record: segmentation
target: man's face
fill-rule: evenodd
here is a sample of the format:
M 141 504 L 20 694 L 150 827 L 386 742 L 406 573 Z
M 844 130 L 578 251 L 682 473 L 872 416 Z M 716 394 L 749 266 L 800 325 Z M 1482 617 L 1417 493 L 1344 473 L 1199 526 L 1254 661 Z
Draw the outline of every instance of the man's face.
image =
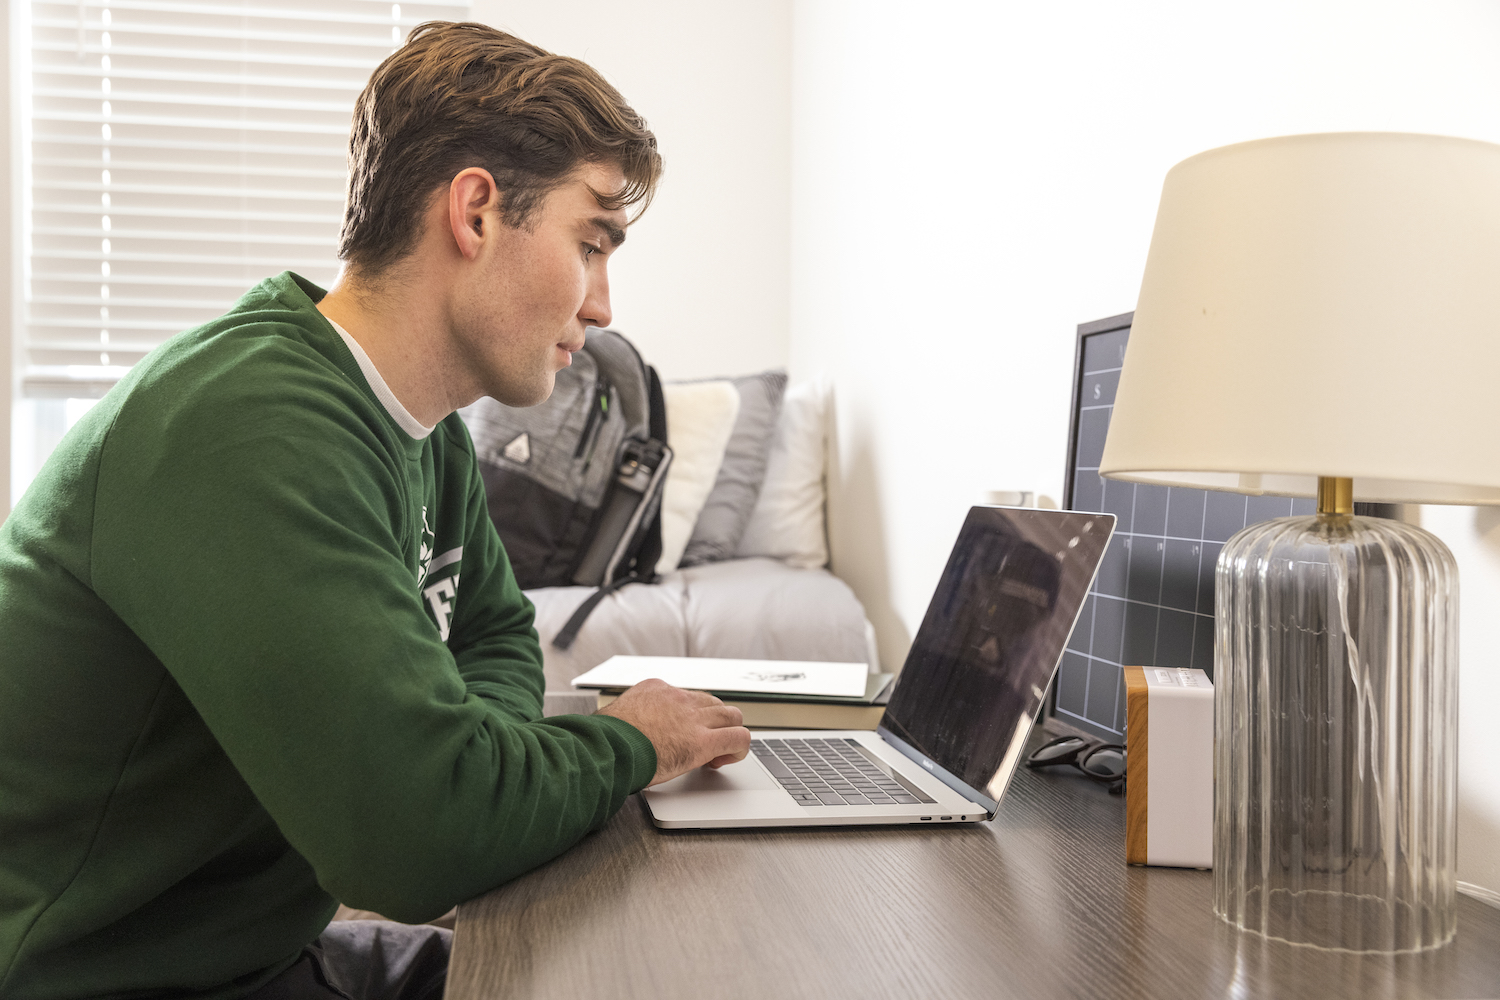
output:
M 584 166 L 546 196 L 526 227 L 515 228 L 502 224 L 498 212 L 488 210 L 479 218 L 485 241 L 456 298 L 450 319 L 459 361 L 480 392 L 512 406 L 530 406 L 546 400 L 552 391 L 555 373 L 570 364 L 571 353 L 583 348 L 585 326 L 607 327 L 611 317 L 606 267 L 610 255 L 623 240 L 627 217 L 623 209 L 605 210 L 590 191 L 612 192 L 624 187 L 623 173 L 614 165 L 593 164 Z

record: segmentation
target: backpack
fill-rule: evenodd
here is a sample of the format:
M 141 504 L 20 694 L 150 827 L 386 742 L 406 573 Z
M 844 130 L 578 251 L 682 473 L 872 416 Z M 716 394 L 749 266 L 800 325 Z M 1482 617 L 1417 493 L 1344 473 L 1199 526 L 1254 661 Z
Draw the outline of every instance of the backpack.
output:
M 612 330 L 590 328 L 583 349 L 572 356 L 572 365 L 558 372 L 551 397 L 534 407 L 514 408 L 486 396 L 460 412 L 471 432 L 491 515 L 519 583 L 523 589 L 578 585 L 597 587 L 554 639 L 553 645 L 566 650 L 591 612 L 606 595 L 631 582 L 655 582 L 655 565 L 662 551 L 660 507 L 672 450 L 666 445 L 666 406 L 657 374 L 622 335 Z

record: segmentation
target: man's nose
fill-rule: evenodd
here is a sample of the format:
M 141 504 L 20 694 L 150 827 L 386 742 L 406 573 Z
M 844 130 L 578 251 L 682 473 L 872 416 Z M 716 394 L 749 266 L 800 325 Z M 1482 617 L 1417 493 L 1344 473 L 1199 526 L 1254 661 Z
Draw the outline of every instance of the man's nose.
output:
M 608 279 L 604 267 L 600 266 L 595 274 L 590 276 L 588 291 L 578 316 L 585 325 L 603 328 L 610 324 L 612 317 L 609 294 Z

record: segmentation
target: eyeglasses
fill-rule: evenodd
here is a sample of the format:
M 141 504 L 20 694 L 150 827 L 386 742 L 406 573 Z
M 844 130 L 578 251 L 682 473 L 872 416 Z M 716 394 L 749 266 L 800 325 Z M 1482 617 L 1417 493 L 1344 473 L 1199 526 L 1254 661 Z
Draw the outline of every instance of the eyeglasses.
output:
M 1124 746 L 1075 736 L 1063 736 L 1043 744 L 1026 759 L 1026 767 L 1034 769 L 1055 766 L 1071 765 L 1093 780 L 1109 784 L 1111 794 L 1119 794 L 1123 789 L 1126 776 L 1126 751 Z

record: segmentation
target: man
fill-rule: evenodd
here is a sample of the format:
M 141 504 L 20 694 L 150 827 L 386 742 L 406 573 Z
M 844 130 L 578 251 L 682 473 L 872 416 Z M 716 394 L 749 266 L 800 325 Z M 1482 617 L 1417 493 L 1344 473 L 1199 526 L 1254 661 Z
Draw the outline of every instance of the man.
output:
M 554 856 L 603 823 L 633 791 L 700 766 L 744 758 L 750 739 L 735 708 L 655 681 L 636 687 L 599 715 L 539 721 L 543 678 L 531 607 L 518 590 L 488 515 L 470 441 L 454 410 L 486 393 L 514 406 L 541 402 L 589 327 L 610 322 L 606 265 L 626 235 L 628 206 L 647 203 L 661 171 L 654 138 L 615 90 L 589 68 L 480 25 L 426 25 L 377 70 L 355 108 L 348 207 L 341 246 L 347 276 L 328 294 L 289 272 L 253 288 L 227 316 L 177 337 L 143 361 L 71 431 L 0 533 L 0 995 L 13 999 L 93 996 L 256 997 L 343 996 L 383 977 L 436 997 L 446 962 L 447 932 L 389 924 L 327 925 L 338 902 L 421 922 Z M 451 579 L 455 593 L 439 622 L 421 591 L 431 578 Z

